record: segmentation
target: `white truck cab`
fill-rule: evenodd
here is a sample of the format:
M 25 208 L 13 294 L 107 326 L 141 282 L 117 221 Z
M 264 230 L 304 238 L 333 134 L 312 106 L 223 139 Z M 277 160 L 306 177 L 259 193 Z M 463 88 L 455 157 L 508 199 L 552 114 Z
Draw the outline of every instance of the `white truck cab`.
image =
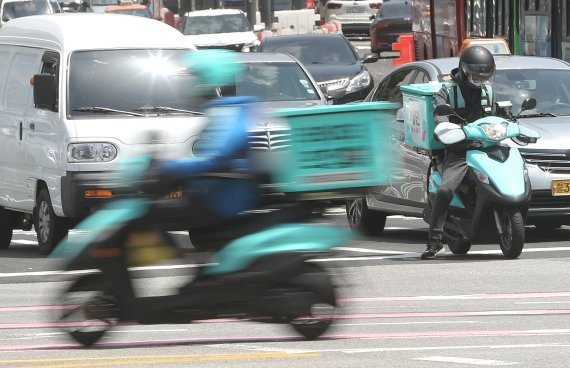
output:
M 160 141 L 152 143 L 176 156 L 192 155 L 192 145 L 205 125 L 207 119 L 199 113 L 203 100 L 192 95 L 193 77 L 184 63 L 185 55 L 196 50 L 179 31 L 163 23 L 146 18 L 96 13 L 63 13 L 52 15 L 41 15 L 13 19 L 0 29 L 0 250 L 10 247 L 13 229 L 36 230 L 40 252 L 47 255 L 74 224 L 103 203 L 117 196 L 102 179 L 115 168 L 120 157 L 136 154 L 148 146 L 148 130 L 160 133 Z

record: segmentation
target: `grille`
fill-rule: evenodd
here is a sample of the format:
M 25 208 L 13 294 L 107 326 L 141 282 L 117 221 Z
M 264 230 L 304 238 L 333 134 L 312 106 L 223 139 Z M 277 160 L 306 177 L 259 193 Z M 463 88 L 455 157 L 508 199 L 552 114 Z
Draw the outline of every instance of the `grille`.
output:
M 551 191 L 547 190 L 541 190 L 539 191 L 533 191 L 532 194 L 530 205 L 531 208 L 548 208 L 553 209 L 560 208 L 558 209 L 566 208 L 570 208 L 570 196 L 552 196 Z
M 289 128 L 264 128 L 260 129 L 249 130 L 249 144 L 251 149 L 256 150 L 274 151 L 278 150 L 282 150 L 291 146 L 291 134 Z
M 349 80 L 349 78 L 339 78 L 341 79 L 331 80 L 319 82 L 316 84 L 321 88 L 322 88 L 329 85 L 339 84 L 343 86 L 348 86 Z
M 566 151 L 530 151 L 520 150 L 522 156 L 527 163 L 537 165 L 542 171 L 561 174 L 570 174 L 570 160 L 566 154 Z

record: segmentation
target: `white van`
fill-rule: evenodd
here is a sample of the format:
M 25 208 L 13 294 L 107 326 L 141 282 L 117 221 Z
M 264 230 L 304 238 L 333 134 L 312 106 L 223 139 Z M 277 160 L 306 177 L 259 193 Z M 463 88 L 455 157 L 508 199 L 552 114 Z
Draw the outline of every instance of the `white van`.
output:
M 9 247 L 13 229 L 30 230 L 34 224 L 41 253 L 46 254 L 67 234 L 68 229 L 102 203 L 117 195 L 97 178 L 109 174 L 121 156 L 133 154 L 148 146 L 148 130 L 160 131 L 161 140 L 155 144 L 177 156 L 191 155 L 193 142 L 206 123 L 205 118 L 197 112 L 203 102 L 192 95 L 193 77 L 184 64 L 185 55 L 195 50 L 179 31 L 161 22 L 145 18 L 99 13 L 61 13 L 63 14 L 33 16 L 14 19 L 0 29 L 0 250 Z

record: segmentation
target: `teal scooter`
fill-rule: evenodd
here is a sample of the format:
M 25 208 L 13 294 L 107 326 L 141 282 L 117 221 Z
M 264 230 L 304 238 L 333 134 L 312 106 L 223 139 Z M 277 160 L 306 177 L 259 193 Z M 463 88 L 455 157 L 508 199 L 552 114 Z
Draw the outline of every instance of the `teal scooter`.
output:
M 510 111 L 510 102 L 497 104 L 501 116 L 488 116 L 463 126 L 451 123 L 439 123 L 434 130 L 435 137 L 446 145 L 457 143 L 466 140 L 471 143 L 466 155 L 468 174 L 452 199 L 444 227 L 444 238 L 452 254 L 468 254 L 473 242 L 482 241 L 497 241 L 497 235 L 502 252 L 506 258 L 511 259 L 519 257 L 523 249 L 525 240 L 525 220 L 531 195 L 531 187 L 526 167 L 518 148 L 505 145 L 505 140 L 510 139 L 520 145 L 536 142 L 539 137 L 537 132 L 519 125 L 516 118 Z M 431 211 L 431 205 L 434 201 L 436 192 L 442 181 L 441 169 L 435 161 L 431 167 L 428 183 L 428 204 L 424 212 L 424 220 L 429 223 Z M 440 115 L 454 116 L 461 119 L 450 105 L 441 105 L 436 107 L 436 113 Z M 536 99 L 528 99 L 523 102 L 521 111 L 530 110 L 536 106 Z
M 50 257 L 65 258 L 65 271 L 90 270 L 73 274 L 71 284 L 58 298 L 58 303 L 63 303 L 58 322 L 74 340 L 86 346 L 96 343 L 109 329 L 123 322 L 130 321 L 141 324 L 186 324 L 198 320 L 222 318 L 236 318 L 275 323 L 288 324 L 307 339 L 315 339 L 325 332 L 332 323 L 337 303 L 335 287 L 328 272 L 314 260 L 330 252 L 332 248 L 346 243 L 352 236 L 349 230 L 329 226 L 303 223 L 304 219 L 297 219 L 308 213 L 305 203 L 285 205 L 272 213 L 251 214 L 236 225 L 243 232 L 220 250 L 212 254 L 211 259 L 199 269 L 193 279 L 170 294 L 158 296 L 139 296 L 136 291 L 132 269 L 183 255 L 165 226 L 151 218 L 157 204 L 164 204 L 164 196 L 169 189 L 166 185 L 163 193 L 136 193 L 108 204 L 80 223 L 74 232 L 54 249 Z M 151 155 L 142 155 L 124 163 L 117 180 L 124 188 L 140 179 L 151 163 Z M 269 225 L 249 233 L 242 230 L 250 224 L 258 224 L 263 220 Z M 274 223 L 266 221 L 274 216 Z

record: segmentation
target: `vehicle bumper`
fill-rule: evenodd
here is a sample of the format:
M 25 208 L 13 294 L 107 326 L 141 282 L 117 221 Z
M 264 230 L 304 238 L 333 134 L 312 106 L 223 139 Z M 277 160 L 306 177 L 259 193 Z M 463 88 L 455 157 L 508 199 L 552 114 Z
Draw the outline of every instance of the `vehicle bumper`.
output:
M 134 193 L 127 193 L 123 191 L 119 194 L 117 191 L 112 189 L 112 184 L 110 174 L 105 172 L 91 172 L 87 173 L 81 172 L 68 172 L 61 179 L 62 203 L 62 207 L 65 217 L 81 219 L 92 213 L 97 209 L 111 200 L 126 196 Z M 84 194 L 85 190 L 94 190 L 96 189 L 111 189 L 114 195 L 107 197 L 86 197 Z
M 533 223 L 548 221 L 553 223 L 570 224 L 570 196 L 552 196 L 551 191 L 547 190 L 537 190 L 532 192 L 532 194 L 527 217 L 527 224 L 535 224 Z

